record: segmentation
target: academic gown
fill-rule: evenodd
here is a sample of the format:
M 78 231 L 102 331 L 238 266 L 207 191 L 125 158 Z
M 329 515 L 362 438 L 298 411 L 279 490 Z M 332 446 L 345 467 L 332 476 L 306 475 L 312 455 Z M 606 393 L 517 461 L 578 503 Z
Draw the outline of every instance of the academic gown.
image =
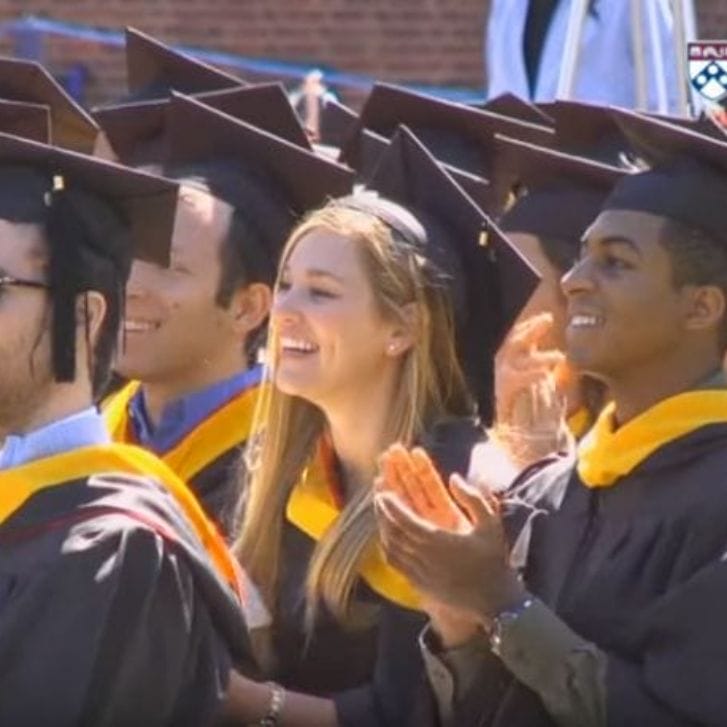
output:
M 247 372 L 232 394 L 191 427 L 182 427 L 174 443 L 161 449 L 147 444 L 139 435 L 133 418 L 130 414 L 133 399 L 140 395 L 139 382 L 132 382 L 104 402 L 102 409 L 114 441 L 142 446 L 154 452 L 185 482 L 196 495 L 209 517 L 215 521 L 224 535 L 229 536 L 233 529 L 239 493 L 238 482 L 242 480 L 239 470 L 242 464 L 240 455 L 251 432 L 255 407 L 262 385 L 262 368 L 256 367 Z
M 323 607 L 308 646 L 304 629 L 304 583 L 307 569 L 316 542 L 289 521 L 284 525 L 280 592 L 273 634 L 274 645 L 279 664 L 274 678 L 288 688 L 331 698 L 335 701 L 340 727 L 401 727 L 418 724 L 414 715 L 415 704 L 425 692 L 423 667 L 417 639 L 427 619 L 421 612 L 399 605 L 384 597 L 360 580 L 354 595 L 354 604 L 367 610 L 368 625 L 349 627 L 341 625 Z M 443 474 L 467 470 L 471 449 L 482 436 L 481 430 L 470 421 L 460 420 L 434 430 L 425 443 Z
M 153 481 L 129 473 L 86 477 L 37 490 L 0 525 L 0 724 L 15 727 L 74 727 L 203 726 L 211 723 L 224 695 L 232 661 L 241 658 L 246 638 L 244 620 L 232 589 L 217 576 L 201 543 L 170 495 Z
M 615 727 L 727 725 L 727 630 L 724 625 L 727 596 L 727 424 L 709 424 L 662 446 L 613 487 L 589 489 L 581 483 L 570 461 L 562 461 L 545 468 L 520 487 L 518 495 L 538 510 L 519 509 L 510 513 L 507 525 L 517 550 L 528 552 L 524 575 L 528 590 L 550 607 L 578 635 L 596 645 L 608 657 L 605 680 L 607 724 Z M 534 727 L 555 725 L 537 695 L 511 677 L 496 655 L 486 655 L 475 688 L 457 705 L 455 723 L 475 727 Z

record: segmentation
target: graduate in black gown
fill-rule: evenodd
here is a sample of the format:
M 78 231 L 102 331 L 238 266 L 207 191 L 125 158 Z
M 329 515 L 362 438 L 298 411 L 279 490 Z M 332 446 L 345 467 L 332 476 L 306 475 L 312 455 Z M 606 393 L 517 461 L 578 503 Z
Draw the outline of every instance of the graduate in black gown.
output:
M 423 622 L 418 595 L 407 580 L 384 562 L 375 535 L 371 497 L 378 453 L 392 440 L 426 442 L 443 473 L 467 466 L 472 446 L 482 435 L 475 416 L 475 396 L 486 419 L 491 409 L 491 383 L 478 377 L 508 326 L 537 283 L 537 276 L 489 225 L 488 220 L 409 131 L 401 130 L 388 148 L 368 188 L 332 202 L 312 214 L 293 233 L 283 253 L 273 307 L 268 353 L 274 383 L 262 405 L 260 440 L 251 452 L 243 519 L 236 548 L 242 564 L 261 593 L 269 616 L 255 625 L 252 639 L 267 675 L 287 690 L 281 724 L 367 726 L 404 725 L 411 721 L 424 674 L 416 639 Z M 273 700 L 269 687 L 245 683 L 240 688 L 241 719 L 260 718 Z M 480 384 L 473 397 L 467 382 Z M 472 330 L 488 331 L 475 341 Z
M 582 235 L 595 218 L 615 182 L 626 173 L 625 169 L 498 135 L 495 180 L 511 189 L 512 198 L 497 222 L 510 242 L 541 275 L 540 284 L 523 309 L 496 356 L 496 417 L 487 442 L 477 448 L 469 475 L 475 479 L 483 479 L 492 487 L 507 486 L 525 467 L 554 452 L 569 450 L 572 440 L 582 437 L 590 427 L 603 405 L 603 386 L 597 382 L 574 375 L 565 359 L 566 300 L 559 281 L 578 257 Z
M 209 725 L 221 707 L 232 661 L 242 654 L 245 636 L 236 568 L 219 535 L 185 486 L 160 461 L 140 449 L 111 443 L 102 418 L 91 402 L 108 375 L 123 310 L 123 290 L 133 254 L 161 264 L 166 260 L 178 189 L 174 183 L 0 133 L 0 317 L 2 324 L 0 395 L 0 482 L 0 724 L 20 727 L 94 725 Z
M 380 526 L 389 559 L 431 598 L 454 608 L 447 613 L 470 619 L 470 629 L 432 609 L 435 627 L 422 640 L 437 708 L 429 717 L 439 724 L 517 726 L 557 725 L 674 726 L 725 724 L 727 647 L 723 605 L 727 591 L 727 492 L 723 486 L 727 461 L 727 390 L 721 366 L 727 340 L 727 244 L 722 209 L 727 192 L 727 144 L 625 111 L 615 116 L 653 168 L 619 181 L 585 237 L 581 257 L 562 282 L 568 301 L 567 352 L 574 366 L 606 382 L 613 398 L 579 448 L 576 462 L 564 459 L 526 475 L 504 502 L 476 491 L 455 477 L 451 485 L 458 509 L 441 483 L 426 490 L 458 523 L 445 529 L 420 509 L 409 494 L 423 491 L 417 478 L 406 488 L 398 481 L 379 497 Z
M 194 491 L 207 511 L 227 534 L 239 496 L 235 475 L 238 458 L 251 432 L 254 410 L 263 379 L 257 355 L 269 311 L 278 256 L 297 218 L 332 195 L 344 194 L 351 188 L 352 174 L 345 168 L 287 140 L 233 118 L 194 99 L 175 97 L 160 106 L 158 157 L 161 175 L 180 181 L 182 188 L 171 246 L 172 265 L 164 267 L 139 261 L 133 265 L 127 288 L 127 314 L 124 345 L 114 368 L 131 381 L 103 403 L 103 409 L 114 440 L 138 444 L 160 456 Z M 277 86 L 237 90 L 238 109 L 256 108 L 257 118 L 282 118 L 288 112 L 292 125 L 298 124 L 282 91 Z M 132 122 L 137 112 L 129 109 L 115 114 Z M 127 157 L 140 161 L 130 137 Z

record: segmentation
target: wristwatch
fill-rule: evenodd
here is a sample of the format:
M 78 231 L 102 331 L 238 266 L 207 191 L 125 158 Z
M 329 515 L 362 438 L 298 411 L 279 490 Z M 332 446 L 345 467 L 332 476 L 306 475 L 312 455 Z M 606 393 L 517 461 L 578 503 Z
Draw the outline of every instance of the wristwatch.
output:
M 280 723 L 280 719 L 285 702 L 286 696 L 286 692 L 284 688 L 273 682 L 268 683 L 271 689 L 270 703 L 266 715 L 256 723 L 256 727 L 277 727 Z
M 534 599 L 529 596 L 525 596 L 517 605 L 510 609 L 501 612 L 492 619 L 489 634 L 490 647 L 492 652 L 499 656 L 502 643 L 503 635 L 507 627 L 519 619 L 534 603 Z

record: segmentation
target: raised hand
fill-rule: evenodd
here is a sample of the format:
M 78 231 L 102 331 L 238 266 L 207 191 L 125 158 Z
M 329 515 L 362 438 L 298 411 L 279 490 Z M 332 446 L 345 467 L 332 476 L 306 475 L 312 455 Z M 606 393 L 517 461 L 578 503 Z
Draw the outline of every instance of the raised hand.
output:
M 381 542 L 389 561 L 407 576 L 429 602 L 445 605 L 466 617 L 486 626 L 491 616 L 515 602 L 522 596 L 523 590 L 516 574 L 508 564 L 509 551 L 503 530 L 498 501 L 494 496 L 471 487 L 455 474 L 450 481 L 450 491 L 468 521 L 456 532 L 426 519 L 416 512 L 394 491 L 378 491 L 374 497 Z
M 464 532 L 469 526 L 467 518 L 450 495 L 444 482 L 428 454 L 422 448 L 415 448 L 410 452 L 400 444 L 394 444 L 381 456 L 381 475 L 376 484 L 377 492 L 383 493 L 387 491 L 396 494 L 410 509 L 424 520 L 455 532 Z
M 566 408 L 566 393 L 573 384 L 573 374 L 560 351 L 539 349 L 553 324 L 552 314 L 542 313 L 518 324 L 498 352 L 496 360 L 496 421 L 493 431 L 495 438 L 501 442 L 513 460 L 523 467 L 540 458 L 567 445 Z

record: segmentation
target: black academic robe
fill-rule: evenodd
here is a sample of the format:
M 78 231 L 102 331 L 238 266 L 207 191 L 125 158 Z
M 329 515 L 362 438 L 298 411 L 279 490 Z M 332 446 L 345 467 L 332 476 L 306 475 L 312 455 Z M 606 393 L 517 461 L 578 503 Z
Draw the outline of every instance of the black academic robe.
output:
M 238 444 L 228 449 L 206 465 L 188 480 L 189 487 L 195 494 L 206 513 L 218 526 L 220 531 L 229 543 L 233 535 L 240 494 L 240 484 L 244 479 L 243 469 L 244 465 L 242 456 L 247 439 L 242 439 Z
M 365 603 L 369 610 L 366 616 L 372 621 L 367 625 L 346 627 L 340 624 L 323 608 L 310 643 L 306 645 L 303 620 L 305 608 L 302 592 L 306 569 L 316 543 L 292 524 L 287 523 L 284 531 L 283 550 L 285 565 L 282 572 L 282 582 L 273 638 L 278 664 L 274 678 L 289 689 L 331 698 L 335 701 L 341 727 L 378 727 L 384 725 L 406 725 L 413 702 L 422 688 L 423 670 L 417 639 L 426 621 L 422 613 L 400 606 L 380 596 L 362 583 L 354 596 L 359 609 Z
M 279 664 L 274 678 L 287 688 L 331 698 L 335 701 L 340 727 L 401 727 L 418 724 L 413 710 L 426 689 L 422 659 L 418 645 L 418 636 L 426 622 L 424 614 L 396 604 L 377 594 L 361 580 L 353 600 L 358 606 L 365 608 L 370 619 L 366 625 L 347 627 L 338 623 L 323 607 L 310 642 L 306 644 L 304 625 L 304 581 L 315 541 L 287 521 L 284 530 L 279 608 L 274 620 L 274 645 Z M 436 428 L 425 442 L 442 472 L 466 471 L 472 447 L 483 435 L 472 422 L 461 420 Z
M 528 589 L 553 609 L 581 637 L 596 644 L 608 657 L 606 684 L 608 726 L 617 727 L 727 725 L 727 629 L 724 622 L 727 599 L 727 425 L 713 423 L 663 446 L 612 487 L 592 489 L 583 486 L 569 461 L 549 465 L 522 485 L 519 495 L 542 510 L 524 525 L 524 510 L 513 511 L 508 523 L 520 549 L 529 544 L 524 576 Z M 491 656 L 475 689 L 459 706 L 456 723 L 474 727 L 542 727 L 553 725 L 537 695 L 512 678 L 495 656 Z
M 208 516 L 215 522 L 224 536 L 230 538 L 233 534 L 240 491 L 238 483 L 244 478 L 240 470 L 244 465 L 241 455 L 251 432 L 254 411 L 261 388 L 260 377 L 251 375 L 249 385 L 238 392 L 222 406 L 212 412 L 195 427 L 189 431 L 168 451 L 154 451 L 192 490 Z M 138 393 L 139 382 L 131 382 L 108 398 L 102 405 L 104 416 L 114 441 L 141 446 L 130 412 L 130 401 Z
M 24 727 L 89 725 L 95 727 L 200 727 L 211 724 L 224 696 L 231 663 L 240 657 L 246 638 L 243 618 L 232 590 L 215 575 L 206 554 L 172 497 L 152 482 L 132 475 L 103 475 L 39 490 L 0 525 L 0 726 Z

